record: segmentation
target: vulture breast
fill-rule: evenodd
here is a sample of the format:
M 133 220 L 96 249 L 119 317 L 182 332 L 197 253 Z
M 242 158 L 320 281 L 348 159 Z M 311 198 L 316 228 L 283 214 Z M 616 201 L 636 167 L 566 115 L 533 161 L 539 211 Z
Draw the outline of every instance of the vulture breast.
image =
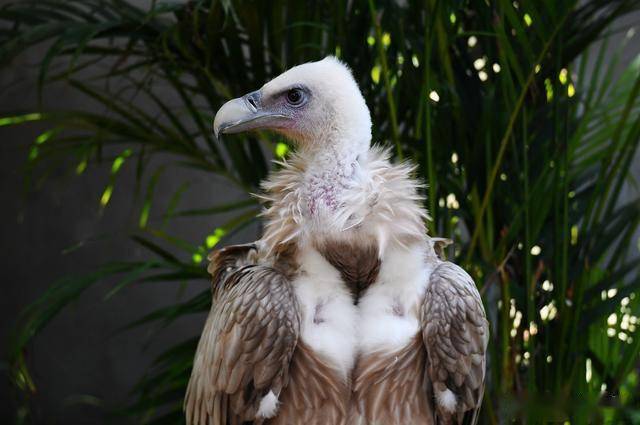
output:
M 327 423 L 344 424 L 371 423 L 384 420 L 391 424 L 400 423 L 409 424 L 406 410 L 394 410 L 407 403 L 395 403 L 411 396 L 412 414 L 420 413 L 411 419 L 431 417 L 427 400 L 425 374 L 425 353 L 419 331 L 419 306 L 423 296 L 430 271 L 426 263 L 422 246 L 389 249 L 381 260 L 373 246 L 357 249 L 347 243 L 331 243 L 299 250 L 300 274 L 292 283 L 301 308 L 301 323 L 300 348 L 294 354 L 291 372 L 291 384 L 280 397 L 283 409 L 280 418 L 305 412 L 305 425 Z
M 372 244 L 362 246 L 346 241 L 326 241 L 319 246 L 319 251 L 326 260 L 339 272 L 344 283 L 351 292 L 355 303 L 357 304 L 363 292 L 371 285 L 375 282 L 379 274 L 381 262 L 378 256 L 378 251 L 376 246 Z

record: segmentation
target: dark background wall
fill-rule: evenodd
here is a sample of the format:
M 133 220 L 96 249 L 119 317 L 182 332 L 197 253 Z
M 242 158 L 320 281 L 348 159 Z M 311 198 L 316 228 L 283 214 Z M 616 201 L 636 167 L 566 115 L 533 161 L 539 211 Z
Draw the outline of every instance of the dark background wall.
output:
M 78 179 L 59 172 L 35 190 L 24 192 L 24 169 L 30 144 L 46 128 L 39 124 L 12 128 L 0 127 L 0 207 L 2 283 L 0 301 L 0 369 L 0 421 L 13 418 L 12 396 L 6 378 L 6 343 L 11 331 L 18 323 L 18 312 L 43 293 L 54 280 L 64 276 L 82 274 L 109 260 L 147 258 L 147 254 L 127 238 L 127 232 L 138 220 L 133 203 L 132 168 L 125 168 L 118 180 L 113 197 L 105 212 L 99 209 L 99 198 L 107 182 L 110 163 L 94 168 Z M 108 281 L 93 287 L 49 325 L 32 345 L 28 357 L 38 391 L 33 401 L 38 422 L 52 424 L 88 424 L 106 422 L 103 407 L 110 407 L 127 400 L 131 386 L 135 383 L 161 348 L 199 333 L 204 318 L 200 316 L 181 321 L 163 330 L 136 330 L 118 333 L 119 328 L 145 313 L 181 298 L 187 298 L 207 286 L 208 281 L 191 282 L 183 292 L 173 284 L 152 284 L 129 288 L 107 301 L 103 299 L 113 283 Z M 44 52 L 44 47 L 24 53 L 9 69 L 0 69 L 0 112 L 25 110 L 37 104 L 36 81 L 38 64 Z M 210 176 L 184 171 L 176 171 L 165 176 L 158 185 L 156 202 L 163 205 L 181 182 L 192 178 L 195 183 L 182 202 L 185 209 L 209 206 L 243 196 L 222 181 L 212 181 Z M 171 231 L 197 243 L 215 227 L 229 219 L 223 215 L 214 219 L 176 221 Z M 45 109 L 92 107 L 61 83 L 47 90 L 44 102 Z M 233 237 L 230 242 L 253 240 L 258 233 L 254 226 Z M 625 64 L 638 52 L 631 41 Z M 640 176 L 640 161 L 634 161 L 635 176 Z M 81 243 L 81 249 L 67 250 Z
M 13 128 L 0 128 L 0 156 L 4 165 L 0 169 L 0 221 L 2 228 L 0 255 L 2 259 L 3 282 L 0 300 L 0 348 L 2 352 L 1 374 L 6 372 L 5 352 L 7 339 L 17 323 L 19 311 L 38 297 L 59 277 L 83 274 L 108 261 L 146 259 L 150 256 L 127 238 L 127 231 L 135 226 L 138 217 L 133 206 L 133 167 L 125 168 L 118 178 L 112 200 L 103 212 L 99 206 L 99 198 L 107 183 L 110 164 L 100 165 L 79 178 L 63 174 L 62 170 L 33 191 L 24 192 L 25 165 L 29 146 L 45 127 L 37 124 Z M 99 406 L 111 406 L 126 400 L 128 392 L 161 348 L 199 333 L 204 317 L 194 317 L 158 331 L 136 330 L 117 333 L 118 329 L 144 314 L 178 299 L 187 299 L 208 285 L 208 281 L 194 282 L 182 289 L 173 284 L 151 284 L 128 288 L 108 300 L 103 299 L 115 282 L 111 280 L 92 287 L 50 324 L 31 347 L 28 358 L 38 390 L 33 402 L 43 423 L 102 423 L 101 410 L 81 403 L 85 401 Z M 183 206 L 192 208 L 214 205 L 241 196 L 221 181 L 212 181 L 203 175 L 177 171 L 166 175 L 160 182 L 154 202 L 164 206 L 179 184 L 189 178 L 197 182 L 184 199 Z M 0 84 L 4 87 L 18 78 L 24 81 L 2 92 L 0 111 L 26 109 L 36 103 L 32 63 L 40 56 L 36 53 L 25 56 L 10 70 L 2 70 Z M 177 220 L 171 231 L 188 240 L 198 243 L 217 226 L 229 218 L 222 215 L 215 220 Z M 82 101 L 71 96 L 68 88 L 60 85 L 47 93 L 46 107 L 83 108 Z M 11 417 L 12 411 L 8 384 L 4 379 L 0 382 L 1 418 Z M 230 242 L 254 240 L 257 231 L 250 227 L 232 238 Z
M 125 166 L 118 178 L 111 201 L 104 211 L 100 210 L 99 199 L 108 181 L 110 162 L 91 168 L 79 178 L 59 170 L 40 186 L 28 192 L 24 192 L 25 172 L 29 147 L 46 126 L 37 123 L 15 127 L 0 127 L 0 223 L 1 229 L 0 252 L 2 276 L 0 305 L 0 423 L 11 423 L 15 413 L 8 381 L 6 358 L 7 342 L 12 330 L 18 323 L 20 311 L 39 296 L 57 279 L 70 275 L 75 276 L 95 270 L 97 266 L 113 260 L 149 259 L 149 254 L 128 239 L 128 232 L 135 228 L 138 219 L 133 186 L 135 165 Z M 29 348 L 28 361 L 38 390 L 33 400 L 38 423 L 57 424 L 91 424 L 107 422 L 103 407 L 112 407 L 127 400 L 132 385 L 138 380 L 157 353 L 170 344 L 199 334 L 204 320 L 202 315 L 177 322 L 166 329 L 139 329 L 123 332 L 116 332 L 123 326 L 148 312 L 181 299 L 187 299 L 208 286 L 208 281 L 190 282 L 185 289 L 171 283 L 129 287 L 108 300 L 103 299 L 115 281 L 104 281 L 91 288 L 50 324 Z M 37 68 L 46 50 L 46 45 L 19 56 L 10 68 L 0 69 L 0 113 L 28 110 L 37 105 Z M 194 183 L 181 202 L 183 208 L 206 207 L 244 197 L 225 182 L 197 172 L 174 170 L 164 175 L 157 186 L 154 204 L 163 207 L 182 182 L 191 179 Z M 215 218 L 176 220 L 168 231 L 199 244 L 217 226 L 227 221 L 229 216 L 222 215 Z M 43 102 L 44 109 L 85 109 L 94 107 L 63 83 L 47 88 Z M 258 229 L 248 228 L 231 238 L 229 242 L 254 241 Z M 151 208 L 151 223 L 158 220 L 157 209 Z

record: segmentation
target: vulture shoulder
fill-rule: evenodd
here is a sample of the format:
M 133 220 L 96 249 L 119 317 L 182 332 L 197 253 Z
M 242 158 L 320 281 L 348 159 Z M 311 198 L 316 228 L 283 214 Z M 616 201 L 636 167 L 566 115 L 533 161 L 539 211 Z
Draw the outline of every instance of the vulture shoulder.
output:
M 289 279 L 271 267 L 259 264 L 255 261 L 256 249 L 252 244 L 227 247 L 210 255 L 209 272 L 213 275 L 212 306 L 198 345 L 184 403 L 187 425 L 227 425 L 249 423 L 262 423 L 264 419 L 275 414 L 277 406 L 277 398 L 289 379 L 289 365 L 299 334 L 299 310 Z
M 433 390 L 436 423 L 445 424 L 460 423 L 476 423 L 484 392 L 486 360 L 486 349 L 489 337 L 489 329 L 481 299 L 473 280 L 461 267 L 449 262 L 440 262 L 435 268 L 430 276 L 421 310 L 421 320 L 423 339 L 427 353 L 427 370 Z

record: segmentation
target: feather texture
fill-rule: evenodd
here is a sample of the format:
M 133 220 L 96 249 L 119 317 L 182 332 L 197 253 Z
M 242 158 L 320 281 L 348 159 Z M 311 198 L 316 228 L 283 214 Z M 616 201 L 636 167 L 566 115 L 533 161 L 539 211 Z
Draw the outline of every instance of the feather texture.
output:
M 394 352 L 376 352 L 366 355 L 359 359 L 354 375 L 355 379 L 353 390 L 354 394 L 354 404 L 352 408 L 352 423 L 399 425 L 426 425 L 433 424 L 433 413 L 430 401 L 428 381 L 426 374 L 426 354 L 420 335 L 416 335 L 408 345 L 401 349 Z
M 351 243 L 361 241 L 366 245 L 375 240 L 380 258 L 390 243 L 407 246 L 415 242 L 423 242 L 426 238 L 426 229 L 424 223 L 428 216 L 426 212 L 420 205 L 423 199 L 419 192 L 421 184 L 410 178 L 415 167 L 409 163 L 392 164 L 389 159 L 389 152 L 379 147 L 372 147 L 367 153 L 360 156 L 354 163 L 344 165 L 350 174 L 341 176 L 336 172 L 336 181 L 332 183 L 338 208 L 326 217 L 319 217 L 310 210 L 314 206 L 309 204 L 309 180 L 313 178 L 313 172 L 309 168 L 310 159 L 301 154 L 293 153 L 288 161 L 280 163 L 281 168 L 262 184 L 264 193 L 256 196 L 267 205 L 261 214 L 266 222 L 262 241 L 265 245 L 264 256 L 269 257 L 273 252 L 277 252 L 282 244 L 312 240 L 318 245 L 328 241 L 348 239 Z
M 436 402 L 436 415 L 441 423 L 461 423 L 466 414 L 470 414 L 473 424 L 476 420 L 483 396 L 486 364 L 486 349 L 489 338 L 489 328 L 480 296 L 471 277 L 461 268 L 451 262 L 442 262 L 431 274 L 422 309 L 422 333 L 428 357 L 428 372 Z
M 188 425 L 324 425 L 406 425 L 459 423 L 468 418 L 475 422 L 483 393 L 488 328 L 480 298 L 472 279 L 460 268 L 443 260 L 447 240 L 427 236 L 421 184 L 413 178 L 414 165 L 391 163 L 388 150 L 371 146 L 371 116 L 349 68 L 332 57 L 322 61 L 296 66 L 263 86 L 258 92 L 259 103 L 247 103 L 245 97 L 230 101 L 215 118 L 220 129 L 247 124 L 248 129 L 269 121 L 278 124 L 273 128 L 296 142 L 298 148 L 261 186 L 265 226 L 262 238 L 254 244 L 225 248 L 212 255 L 213 303 L 197 352 L 185 402 Z M 304 87 L 305 103 L 292 108 L 284 106 L 283 94 L 293 87 Z M 259 107 L 263 121 L 254 120 Z
M 350 399 L 350 390 L 349 383 L 342 377 L 340 372 L 335 369 L 320 355 L 311 350 L 304 342 L 300 342 L 293 358 L 290 371 L 291 379 L 289 385 L 282 396 L 280 411 L 277 416 L 267 424 L 272 425 L 290 425 L 294 424 L 309 425 L 347 425 L 347 411 Z
M 241 423 L 255 419 L 264 397 L 272 393 L 278 396 L 289 380 L 289 365 L 299 334 L 299 309 L 290 284 L 286 277 L 270 267 L 254 264 L 244 264 L 252 249 L 249 245 L 222 250 L 214 255 L 212 271 L 218 281 L 214 282 L 212 308 L 207 320 L 196 352 L 192 374 L 187 390 L 184 405 L 187 423 L 191 425 L 221 425 Z

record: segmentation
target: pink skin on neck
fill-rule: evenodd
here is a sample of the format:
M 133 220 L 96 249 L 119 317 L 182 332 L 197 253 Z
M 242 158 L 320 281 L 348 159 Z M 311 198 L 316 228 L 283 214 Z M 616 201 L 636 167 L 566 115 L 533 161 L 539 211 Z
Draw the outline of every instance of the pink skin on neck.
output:
M 306 187 L 307 193 L 307 207 L 310 214 L 313 217 L 317 215 L 320 209 L 327 209 L 334 213 L 340 206 L 339 199 L 339 195 L 348 185 L 348 181 L 352 178 L 355 171 L 356 163 L 354 159 L 346 168 L 343 161 L 339 159 L 335 161 L 334 166 L 326 169 L 322 169 L 312 173 L 307 179 Z

